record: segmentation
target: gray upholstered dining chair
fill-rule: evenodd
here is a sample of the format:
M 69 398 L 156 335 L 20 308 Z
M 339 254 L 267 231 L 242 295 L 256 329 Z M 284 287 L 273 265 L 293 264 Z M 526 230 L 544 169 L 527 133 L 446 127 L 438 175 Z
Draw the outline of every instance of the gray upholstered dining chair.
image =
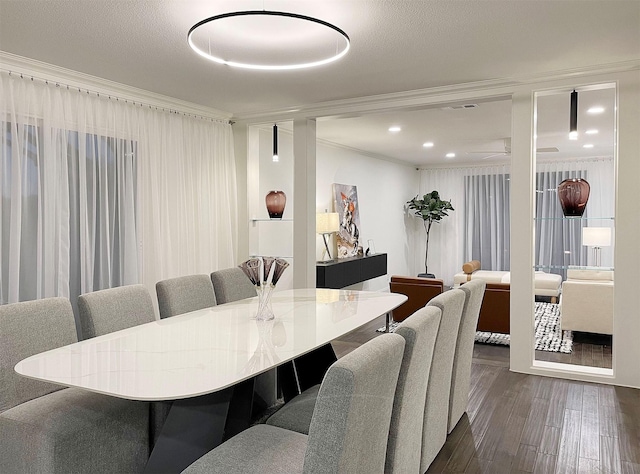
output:
M 50 298 L 0 306 L 0 434 L 0 473 L 43 473 L 64 472 L 71 473 L 102 472 L 142 472 L 149 455 L 149 403 L 121 399 L 74 388 L 68 388 L 19 376 L 13 369 L 17 362 L 32 355 L 76 342 L 77 338 L 73 312 L 67 298 Z
M 234 474 L 295 473 L 329 472 L 338 474 L 359 472 L 380 473 L 384 471 L 385 456 L 393 403 L 405 344 L 401 336 L 394 334 L 385 334 L 366 343 L 337 361 L 330 367 L 320 387 L 308 435 L 269 425 L 256 425 L 242 432 L 211 451 L 183 471 L 187 474 L 214 473 Z
M 449 404 L 448 433 L 452 431 L 467 409 L 469 397 L 472 360 L 476 329 L 481 306 L 483 301 L 486 284 L 483 280 L 472 280 L 458 287 L 465 293 L 465 300 L 459 329 L 454 358 Z
M 106 334 L 138 325 L 154 321 L 155 315 L 152 301 L 149 293 L 144 285 L 138 284 L 106 289 L 84 294 L 78 297 L 78 307 L 82 338 L 86 339 Z
M 453 289 L 440 294 L 427 303 L 427 307 L 434 306 L 440 309 L 442 313 L 441 323 L 438 330 L 427 391 L 424 415 L 424 425 L 422 437 L 421 463 L 420 472 L 425 473 L 446 441 L 448 430 L 449 400 L 451 386 L 453 363 L 461 318 L 466 294 L 461 289 Z
M 161 319 L 214 306 L 216 305 L 216 299 L 211 279 L 208 275 L 203 274 L 201 275 L 189 275 L 160 281 L 156 283 L 156 289 L 159 307 L 159 313 Z
M 391 420 L 384 473 L 418 474 L 420 467 L 424 411 L 428 383 L 436 337 L 441 317 L 441 310 L 436 307 L 423 307 L 404 320 L 394 331 L 405 339 L 405 350 L 398 380 Z M 267 420 L 267 424 L 307 434 L 317 397 L 319 386 L 314 386 L 291 400 Z
M 211 274 L 211 278 L 217 303 L 220 304 L 236 301 L 257 296 L 256 289 L 249 279 L 239 267 L 233 267 L 216 271 Z

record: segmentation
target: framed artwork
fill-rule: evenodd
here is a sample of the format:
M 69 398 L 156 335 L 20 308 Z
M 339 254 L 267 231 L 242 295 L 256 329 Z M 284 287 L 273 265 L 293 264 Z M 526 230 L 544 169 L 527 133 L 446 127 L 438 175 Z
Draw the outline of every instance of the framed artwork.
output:
M 334 205 L 334 209 L 339 215 L 340 226 L 336 237 L 337 245 L 337 254 L 338 258 L 344 258 L 353 257 L 358 255 L 360 230 L 359 209 L 359 204 L 357 194 L 357 189 L 355 185 L 348 185 L 333 183 Z

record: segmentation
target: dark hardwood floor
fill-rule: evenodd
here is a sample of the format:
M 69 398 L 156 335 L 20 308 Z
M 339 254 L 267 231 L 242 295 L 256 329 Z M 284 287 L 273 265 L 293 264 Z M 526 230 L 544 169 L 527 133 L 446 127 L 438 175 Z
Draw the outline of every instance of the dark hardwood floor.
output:
M 469 404 L 467 412 L 449 436 L 445 445 L 430 467 L 428 473 L 454 472 L 465 473 L 593 473 L 640 474 L 640 390 L 521 374 L 509 371 L 509 348 L 476 344 L 474 350 Z M 375 329 L 385 324 L 382 317 L 332 343 L 339 358 L 378 334 Z
M 574 332 L 572 350 L 571 354 L 567 354 L 541 351 L 535 351 L 535 360 L 556 362 L 575 365 L 581 365 L 602 368 L 612 368 L 612 345 L 611 336 L 598 336 Z

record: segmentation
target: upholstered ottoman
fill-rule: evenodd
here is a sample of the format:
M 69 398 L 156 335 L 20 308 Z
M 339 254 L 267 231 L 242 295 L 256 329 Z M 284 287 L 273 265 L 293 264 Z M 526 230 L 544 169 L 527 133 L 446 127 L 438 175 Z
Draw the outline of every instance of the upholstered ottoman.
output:
M 510 272 L 506 271 L 496 271 L 480 270 L 480 262 L 476 260 L 467 262 L 463 266 L 463 271 L 454 275 L 454 286 L 458 286 L 464 282 L 479 278 L 488 283 L 495 283 L 510 284 Z M 550 297 L 552 303 L 556 303 L 561 291 L 562 279 L 561 275 L 536 271 L 534 275 L 534 292 L 535 296 L 541 296 Z

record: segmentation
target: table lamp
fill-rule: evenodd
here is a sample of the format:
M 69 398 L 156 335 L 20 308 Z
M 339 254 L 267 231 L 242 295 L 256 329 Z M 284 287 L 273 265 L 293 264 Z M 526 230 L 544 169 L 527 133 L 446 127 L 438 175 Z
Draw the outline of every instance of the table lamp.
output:
M 601 257 L 600 253 L 602 247 L 606 247 L 611 245 L 611 228 L 607 227 L 582 227 L 582 245 L 585 246 L 593 247 L 593 251 L 595 266 L 599 267 L 601 264 Z
M 339 230 L 339 213 L 334 213 L 325 212 L 316 214 L 316 231 L 318 234 L 322 234 L 325 246 L 322 257 L 324 262 L 324 253 L 326 252 L 330 261 L 332 259 L 327 241 L 327 237 Z

